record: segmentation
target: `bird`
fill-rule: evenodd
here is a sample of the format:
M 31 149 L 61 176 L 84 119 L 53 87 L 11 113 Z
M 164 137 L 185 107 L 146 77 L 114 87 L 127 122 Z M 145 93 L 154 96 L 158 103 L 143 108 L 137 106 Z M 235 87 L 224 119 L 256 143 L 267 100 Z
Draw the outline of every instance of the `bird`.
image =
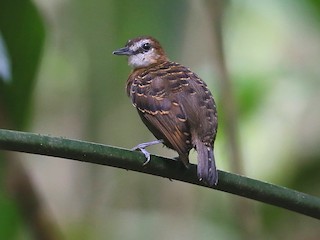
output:
M 150 36 L 141 36 L 129 40 L 123 48 L 113 51 L 113 55 L 124 55 L 128 57 L 128 65 L 133 69 L 130 74 L 126 83 L 126 91 L 144 124 L 158 140 L 140 144 L 133 149 L 140 150 L 146 156 L 146 160 L 145 164 L 150 161 L 150 154 L 145 148 L 152 145 L 160 143 L 171 149 L 175 150 L 179 154 L 178 158 L 188 169 L 189 165 L 189 151 L 194 148 L 197 152 L 197 176 L 200 181 L 211 187 L 217 185 L 218 181 L 218 173 L 215 162 L 214 153 L 214 143 L 216 138 L 218 123 L 217 108 L 213 97 L 206 83 L 196 74 L 183 65 L 169 60 L 164 50 L 158 40 Z

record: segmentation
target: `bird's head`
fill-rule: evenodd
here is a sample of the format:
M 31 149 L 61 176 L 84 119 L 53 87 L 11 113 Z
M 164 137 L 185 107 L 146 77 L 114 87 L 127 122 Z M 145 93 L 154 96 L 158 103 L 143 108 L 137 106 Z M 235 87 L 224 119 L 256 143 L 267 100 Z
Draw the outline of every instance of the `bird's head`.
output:
M 119 49 L 113 52 L 113 54 L 118 55 L 128 55 L 128 63 L 131 67 L 135 69 L 147 67 L 167 60 L 165 53 L 158 41 L 152 37 L 139 37 L 128 41 L 125 47 Z

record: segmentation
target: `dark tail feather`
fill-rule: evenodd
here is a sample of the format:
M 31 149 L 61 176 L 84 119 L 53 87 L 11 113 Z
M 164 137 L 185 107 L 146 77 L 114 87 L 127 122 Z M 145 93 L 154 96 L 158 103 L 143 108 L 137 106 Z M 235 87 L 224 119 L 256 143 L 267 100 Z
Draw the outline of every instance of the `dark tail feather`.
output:
M 218 173 L 216 168 L 212 145 L 208 144 L 207 146 L 206 144 L 199 140 L 196 143 L 196 148 L 198 156 L 198 162 L 197 171 L 199 180 L 204 182 L 210 186 L 212 186 L 217 185 L 218 181 Z

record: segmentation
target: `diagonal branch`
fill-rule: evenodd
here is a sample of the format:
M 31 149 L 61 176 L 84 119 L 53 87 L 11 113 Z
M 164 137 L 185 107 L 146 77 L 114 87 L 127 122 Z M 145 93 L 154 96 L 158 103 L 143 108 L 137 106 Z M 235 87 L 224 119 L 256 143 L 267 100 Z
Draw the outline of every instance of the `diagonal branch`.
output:
M 203 183 L 198 181 L 196 171 L 196 165 L 191 165 L 189 169 L 182 168 L 180 162 L 174 160 L 152 155 L 151 160 L 146 166 L 142 166 L 145 160 L 144 155 L 138 152 L 135 152 L 124 149 L 88 142 L 48 136 L 30 133 L 7 130 L 0 129 L 0 149 L 58 157 L 120 168 L 177 180 L 201 186 L 205 186 Z M 263 182 L 223 171 L 219 171 L 219 182 L 215 189 L 266 203 L 283 208 L 315 218 L 320 219 L 320 198 L 279 186 Z

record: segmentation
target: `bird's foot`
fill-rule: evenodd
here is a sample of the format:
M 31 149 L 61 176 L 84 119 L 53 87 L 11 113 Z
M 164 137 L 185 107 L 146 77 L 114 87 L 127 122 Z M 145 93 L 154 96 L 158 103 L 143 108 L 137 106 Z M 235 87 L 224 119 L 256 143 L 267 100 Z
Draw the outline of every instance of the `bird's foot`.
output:
M 156 140 L 154 141 L 148 142 L 139 144 L 130 150 L 133 150 L 131 151 L 135 150 L 139 150 L 145 155 L 146 159 L 147 160 L 143 163 L 143 167 L 144 166 L 149 163 L 150 159 L 151 159 L 150 154 L 145 148 L 147 147 L 161 143 L 163 143 L 163 140 Z

